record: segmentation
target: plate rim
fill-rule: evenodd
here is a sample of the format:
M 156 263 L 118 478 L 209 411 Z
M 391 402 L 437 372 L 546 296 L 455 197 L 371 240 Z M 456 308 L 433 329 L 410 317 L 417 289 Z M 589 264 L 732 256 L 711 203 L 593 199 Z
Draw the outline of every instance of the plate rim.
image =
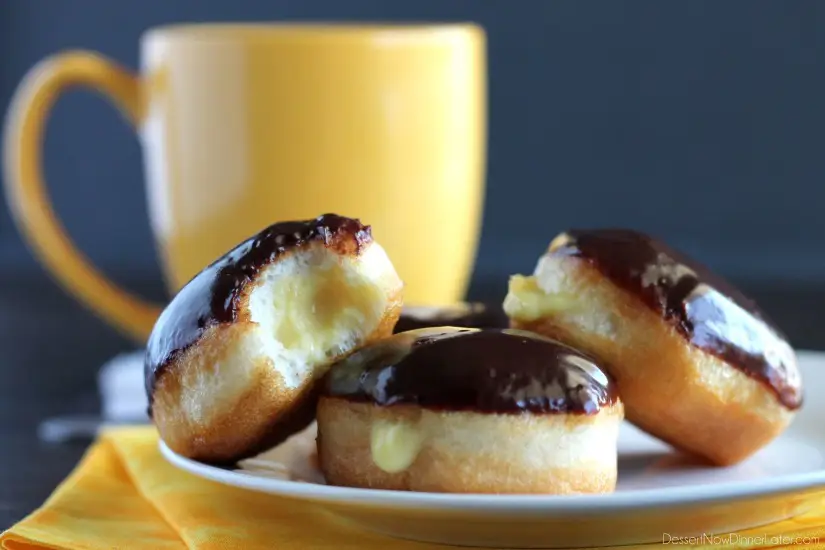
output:
M 598 514 L 622 510 L 729 502 L 757 497 L 766 497 L 821 488 L 825 489 L 825 468 L 809 472 L 778 476 L 761 481 L 757 484 L 747 480 L 720 484 L 705 484 L 690 486 L 669 486 L 649 489 L 630 489 L 607 494 L 565 495 L 435 493 L 331 486 L 307 482 L 276 479 L 221 468 L 201 463 L 177 454 L 159 438 L 159 449 L 164 458 L 174 466 L 197 476 L 227 485 L 258 492 L 319 502 L 344 502 L 351 505 L 391 505 L 395 507 L 483 511 L 530 511 Z M 797 350 L 797 357 L 825 362 L 825 351 Z

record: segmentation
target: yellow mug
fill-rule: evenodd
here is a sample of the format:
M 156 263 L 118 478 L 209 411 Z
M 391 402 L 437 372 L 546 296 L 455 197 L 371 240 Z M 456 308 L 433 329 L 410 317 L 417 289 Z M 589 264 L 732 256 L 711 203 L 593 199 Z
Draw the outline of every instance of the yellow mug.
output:
M 372 226 L 376 238 L 386 248 L 406 284 L 406 302 L 429 306 L 461 301 L 473 268 L 482 215 L 486 150 L 486 50 L 484 30 L 472 24 L 397 25 L 288 23 L 180 25 L 151 29 L 141 39 L 141 74 L 137 76 L 94 52 L 70 51 L 47 58 L 29 72 L 16 92 L 7 121 L 4 146 L 5 186 L 16 222 L 39 258 L 64 286 L 109 322 L 141 341 L 147 337 L 162 306 L 148 303 L 110 283 L 73 245 L 51 208 L 42 177 L 41 152 L 45 120 L 60 93 L 72 85 L 84 85 L 107 95 L 136 127 L 142 142 L 151 225 L 169 292 L 173 293 L 210 262 L 243 239 L 277 220 L 309 218 L 329 211 L 361 219 Z

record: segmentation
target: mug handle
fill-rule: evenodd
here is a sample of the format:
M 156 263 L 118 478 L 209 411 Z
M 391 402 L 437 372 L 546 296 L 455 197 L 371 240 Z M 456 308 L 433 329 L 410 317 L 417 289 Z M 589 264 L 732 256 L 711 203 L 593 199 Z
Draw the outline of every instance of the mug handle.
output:
M 37 257 L 60 283 L 88 307 L 127 335 L 144 343 L 161 309 L 118 287 L 103 275 L 72 242 L 53 210 L 42 176 L 41 150 L 45 123 L 55 102 L 66 89 L 79 85 L 90 88 L 108 97 L 135 127 L 143 116 L 140 82 L 134 74 L 96 53 L 83 51 L 70 51 L 45 58 L 29 71 L 16 91 L 10 107 L 4 138 L 5 190 L 15 222 Z

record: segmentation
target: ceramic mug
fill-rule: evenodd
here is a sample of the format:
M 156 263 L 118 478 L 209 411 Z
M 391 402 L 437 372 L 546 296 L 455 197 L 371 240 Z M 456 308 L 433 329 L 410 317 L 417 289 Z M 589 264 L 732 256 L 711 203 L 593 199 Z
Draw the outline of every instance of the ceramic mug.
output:
M 137 75 L 97 53 L 73 50 L 46 58 L 26 75 L 11 105 L 5 136 L 5 186 L 18 226 L 41 261 L 70 292 L 111 323 L 141 341 L 147 337 L 162 306 L 148 303 L 109 282 L 73 245 L 51 208 L 42 175 L 41 144 L 49 111 L 64 89 L 77 85 L 91 88 L 110 98 L 135 126 L 142 143 L 150 221 L 168 290 L 173 293 L 210 262 L 242 240 L 275 221 L 311 218 L 330 211 L 371 224 L 375 238 L 386 248 L 406 285 L 406 302 L 435 306 L 462 300 L 473 266 L 481 224 L 486 154 L 486 43 L 483 30 L 472 24 L 397 25 L 288 23 L 181 25 L 151 29 L 141 38 L 141 72 Z

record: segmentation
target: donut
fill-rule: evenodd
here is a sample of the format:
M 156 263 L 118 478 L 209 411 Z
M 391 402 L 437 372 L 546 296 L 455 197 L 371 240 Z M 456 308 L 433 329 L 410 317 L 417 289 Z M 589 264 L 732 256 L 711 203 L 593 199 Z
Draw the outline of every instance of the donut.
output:
M 337 486 L 444 493 L 551 494 L 606 493 L 615 490 L 617 471 L 617 437 L 624 410 L 612 380 L 586 355 L 551 339 L 521 330 L 436 327 L 399 333 L 363 348 L 332 366 L 321 383 L 317 414 L 317 445 L 320 468 L 327 482 Z
M 314 418 L 318 382 L 330 364 L 367 343 L 390 335 L 400 315 L 403 285 L 382 247 L 373 240 L 371 228 L 352 218 L 327 213 L 315 219 L 276 223 L 246 240 L 201 271 L 177 293 L 159 317 L 148 340 L 144 368 L 150 415 L 164 443 L 177 454 L 206 463 L 231 464 L 264 451 L 307 426 Z
M 477 328 L 509 328 L 509 320 L 501 308 L 500 303 L 495 305 L 478 302 L 463 302 L 455 304 L 442 306 L 409 306 L 405 305 L 402 309 L 400 318 L 394 329 L 395 333 L 404 332 L 417 329 L 443 326 Z
M 755 302 L 707 267 L 649 235 L 629 229 L 570 230 L 555 237 L 538 262 L 532 276 L 513 275 L 503 307 L 513 326 L 556 338 L 597 358 L 617 383 L 629 422 L 671 445 L 722 466 L 739 463 L 769 443 L 789 425 L 803 401 L 802 383 L 795 354 L 785 335 Z

